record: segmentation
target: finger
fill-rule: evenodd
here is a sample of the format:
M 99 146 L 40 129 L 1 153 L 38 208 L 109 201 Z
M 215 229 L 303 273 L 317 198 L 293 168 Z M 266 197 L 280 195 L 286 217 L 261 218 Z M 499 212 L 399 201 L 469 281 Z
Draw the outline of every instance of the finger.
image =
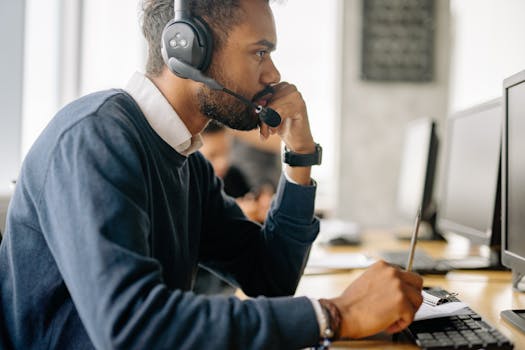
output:
M 415 311 L 416 311 L 411 303 L 406 302 L 402 308 L 398 319 L 385 330 L 389 333 L 393 333 L 398 332 L 404 329 L 410 325 L 414 319 Z
M 295 85 L 287 83 L 288 82 L 281 82 L 271 87 L 275 88 L 274 89 L 274 91 L 272 95 L 272 99 L 280 98 L 296 90 L 297 90 L 295 86 Z
M 266 140 L 267 140 L 270 135 L 270 127 L 266 124 L 262 122 L 261 122 L 259 126 L 259 128 L 260 136 L 263 141 Z
M 418 289 L 421 290 L 423 286 L 423 280 L 421 276 L 415 273 L 411 272 L 402 271 L 400 275 L 400 277 L 404 282 L 409 284 Z
M 404 291 L 407 298 L 410 303 L 413 307 L 415 312 L 418 310 L 423 301 L 423 297 L 420 290 L 413 287 L 409 285 L 405 285 L 405 287 Z
M 277 102 L 270 102 L 269 106 L 275 110 L 279 114 L 281 118 L 281 123 L 275 128 L 277 129 L 281 128 L 284 124 L 286 119 L 291 119 L 293 120 L 301 118 L 301 114 L 297 112 L 299 108 L 294 100 L 286 101 L 286 97 Z
M 388 327 L 385 331 L 390 334 L 400 332 L 398 331 L 402 330 L 402 326 L 399 320 L 397 321 Z
M 406 323 L 406 322 L 402 320 L 399 320 L 397 321 L 386 329 L 385 331 L 390 334 L 396 333 L 400 332 L 406 328 L 411 323 Z
M 291 86 L 291 84 L 287 82 L 283 81 L 272 86 L 272 87 L 274 90 L 273 92 L 275 93 L 280 92 L 284 89 L 285 89 L 290 86 Z

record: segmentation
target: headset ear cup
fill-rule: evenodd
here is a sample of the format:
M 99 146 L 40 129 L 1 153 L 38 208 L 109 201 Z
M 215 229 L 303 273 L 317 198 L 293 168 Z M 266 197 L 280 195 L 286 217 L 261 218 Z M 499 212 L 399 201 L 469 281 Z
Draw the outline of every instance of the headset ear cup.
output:
M 193 17 L 193 22 L 199 34 L 199 41 L 203 44 L 201 44 L 205 50 L 204 50 L 200 66 L 197 68 L 202 71 L 207 70 L 211 62 L 213 50 L 214 49 L 212 32 L 210 28 L 206 22 L 202 18 L 198 17 Z
M 178 20 L 172 19 L 164 28 L 161 41 L 161 52 L 165 63 L 173 73 L 183 78 L 188 78 L 181 72 L 173 71 L 169 63 L 171 58 L 182 61 L 201 71 L 205 71 L 209 66 L 213 49 L 213 41 L 208 25 L 201 19 L 196 17 L 187 19 L 183 18 Z

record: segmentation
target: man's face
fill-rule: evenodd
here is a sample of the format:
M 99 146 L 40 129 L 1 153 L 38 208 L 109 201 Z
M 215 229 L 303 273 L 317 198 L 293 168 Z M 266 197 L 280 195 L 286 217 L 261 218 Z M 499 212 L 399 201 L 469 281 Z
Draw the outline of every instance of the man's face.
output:
M 275 26 L 271 10 L 266 0 L 243 0 L 241 4 L 243 20 L 241 24 L 232 29 L 228 38 L 222 48 L 214 53 L 213 59 L 207 74 L 227 88 L 241 95 L 259 105 L 266 105 L 271 95 L 268 91 L 268 87 L 279 82 L 280 76 L 271 59 L 270 52 L 274 50 L 276 43 L 276 37 Z M 199 104 L 201 112 L 208 117 L 216 120 L 234 129 L 243 130 L 250 130 L 256 128 L 259 124 L 259 119 L 253 108 L 247 106 L 235 98 L 220 91 L 215 91 L 203 86 L 198 93 Z

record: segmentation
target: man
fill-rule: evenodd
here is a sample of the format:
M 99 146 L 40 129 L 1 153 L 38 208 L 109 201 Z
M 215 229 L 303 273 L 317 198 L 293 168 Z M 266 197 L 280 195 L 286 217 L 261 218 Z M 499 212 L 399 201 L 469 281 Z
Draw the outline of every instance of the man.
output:
M 48 348 L 57 349 L 294 349 L 317 344 L 322 338 L 363 337 L 385 330 L 393 333 L 407 327 L 421 302 L 421 278 L 378 262 L 337 298 L 319 301 L 301 297 L 276 297 L 293 294 L 319 226 L 313 214 L 315 186 L 310 179 L 310 167 L 286 167 L 264 228 L 246 219 L 231 197 L 224 196 L 211 166 L 197 150 L 200 144 L 199 134 L 211 118 L 238 129 L 257 127 L 259 119 L 238 101 L 191 80 L 180 79 L 167 70 L 160 58 L 160 32 L 172 15 L 170 0 L 149 0 L 144 4 L 144 30 L 150 46 L 147 75 L 135 75 L 126 90 L 105 91 L 79 99 L 58 113 L 33 146 L 25 159 L 9 212 L 6 232 L 0 248 L 0 334 L 3 348 L 32 349 Z M 267 0 L 194 1 L 193 14 L 202 16 L 212 28 L 216 45 L 208 75 L 248 98 L 274 84 L 275 94 L 257 97 L 257 102 L 273 107 L 284 119 L 278 127 L 259 126 L 264 137 L 277 132 L 291 152 L 312 153 L 315 147 L 309 127 L 305 104 L 293 84 L 279 83 L 280 77 L 269 55 L 276 42 L 273 17 Z M 250 296 L 268 295 L 244 301 L 231 297 L 202 297 L 190 292 L 198 263 L 222 274 Z

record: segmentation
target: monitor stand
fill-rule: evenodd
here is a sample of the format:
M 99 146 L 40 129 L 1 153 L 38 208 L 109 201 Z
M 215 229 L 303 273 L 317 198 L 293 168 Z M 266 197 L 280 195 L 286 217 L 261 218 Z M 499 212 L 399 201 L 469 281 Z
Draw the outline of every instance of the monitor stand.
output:
M 501 252 L 500 247 L 485 247 L 488 248 L 488 256 L 474 256 L 476 255 L 457 258 L 453 258 L 439 259 L 439 264 L 443 266 L 443 268 L 447 267 L 447 269 L 454 270 L 507 270 L 509 269 L 501 264 Z
M 525 334 L 525 310 L 521 309 L 515 309 L 513 310 L 504 310 L 500 312 L 500 316 L 505 320 L 510 323 L 520 331 Z

